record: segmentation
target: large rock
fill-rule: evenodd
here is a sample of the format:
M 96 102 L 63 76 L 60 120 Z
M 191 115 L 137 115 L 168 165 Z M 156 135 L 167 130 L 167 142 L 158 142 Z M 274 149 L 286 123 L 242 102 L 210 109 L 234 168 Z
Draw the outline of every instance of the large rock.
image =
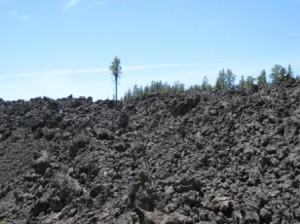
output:
M 32 167 L 34 168 L 35 172 L 41 175 L 43 175 L 48 167 L 50 167 L 50 159 L 47 151 L 42 151 L 40 157 L 34 161 L 33 160 Z

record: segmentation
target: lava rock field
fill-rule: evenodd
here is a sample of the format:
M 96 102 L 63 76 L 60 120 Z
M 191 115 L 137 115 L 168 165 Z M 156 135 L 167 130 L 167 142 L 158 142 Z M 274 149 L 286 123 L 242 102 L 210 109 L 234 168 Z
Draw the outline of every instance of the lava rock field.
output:
M 300 223 L 300 84 L 299 80 L 291 79 L 286 81 L 273 84 L 254 92 L 195 91 L 169 94 L 153 93 L 130 101 L 120 102 L 117 109 L 110 100 L 93 102 L 92 98 L 77 98 L 69 97 L 56 100 L 46 98 L 35 98 L 28 101 L 8 101 L 0 100 L 0 220 L 7 224 L 147 224 L 172 224 L 213 223 L 218 224 L 233 223 L 240 224 L 271 223 L 275 224 Z

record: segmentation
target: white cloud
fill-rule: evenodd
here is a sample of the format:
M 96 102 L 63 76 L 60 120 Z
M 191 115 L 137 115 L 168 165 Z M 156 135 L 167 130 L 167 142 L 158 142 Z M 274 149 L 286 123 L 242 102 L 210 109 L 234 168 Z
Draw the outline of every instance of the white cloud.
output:
M 109 68 L 107 67 L 100 67 L 96 68 L 74 69 L 53 69 L 36 72 L 28 72 L 11 75 L 0 76 L 0 78 L 19 78 L 32 77 L 51 76 L 72 75 L 90 74 L 109 73 Z M 214 63 L 191 63 L 183 64 L 177 63 L 179 64 L 158 64 L 138 65 L 126 66 L 122 66 L 122 70 L 125 71 L 139 71 L 151 69 L 162 68 L 169 68 L 186 67 L 207 66 L 212 66 L 216 64 Z
M 80 1 L 81 0 L 67 0 L 65 6 L 67 8 L 71 8 L 76 6 Z
M 89 68 L 85 69 L 54 69 L 37 72 L 27 72 L 11 75 L 0 76 L 0 78 L 18 78 L 35 77 L 54 76 L 69 75 L 88 74 L 94 74 L 106 72 L 108 71 L 108 68 Z
M 27 21 L 30 20 L 30 16 L 25 14 L 20 13 L 15 10 L 13 10 L 9 12 L 8 15 L 8 16 L 16 18 L 23 21 Z
M 212 65 L 212 63 L 208 64 L 209 63 L 179 63 L 177 64 L 157 64 L 141 65 L 125 66 L 122 68 L 126 71 L 143 70 L 149 69 L 162 68 L 168 68 L 185 67 L 203 66 L 206 65 Z

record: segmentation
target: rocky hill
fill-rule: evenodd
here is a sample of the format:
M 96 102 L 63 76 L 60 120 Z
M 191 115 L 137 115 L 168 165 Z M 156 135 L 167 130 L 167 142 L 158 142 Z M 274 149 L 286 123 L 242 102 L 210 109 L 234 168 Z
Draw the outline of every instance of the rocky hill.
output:
M 199 91 L 166 95 L 152 94 L 142 98 L 123 103 L 117 110 L 111 101 L 101 101 L 93 102 L 91 98 L 74 98 L 70 97 L 57 100 L 46 98 L 36 98 L 29 101 L 0 102 L 0 219 L 7 224 L 64 224 L 73 223 L 154 224 L 225 223 L 271 223 L 275 224 L 300 223 L 300 152 L 299 139 L 300 117 L 300 82 L 292 79 L 284 82 L 275 84 L 253 93 Z

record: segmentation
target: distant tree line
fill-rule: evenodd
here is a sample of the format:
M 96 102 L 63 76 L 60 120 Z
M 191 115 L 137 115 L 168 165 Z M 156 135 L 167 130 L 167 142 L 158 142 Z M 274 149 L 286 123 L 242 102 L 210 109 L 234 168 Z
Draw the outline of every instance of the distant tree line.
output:
M 152 93 L 163 93 L 161 94 L 179 92 L 197 90 L 209 90 L 234 91 L 251 91 L 256 89 L 260 89 L 269 84 L 267 80 L 267 72 L 263 69 L 257 77 L 249 76 L 245 77 L 242 75 L 240 79 L 236 85 L 236 76 L 231 69 L 223 69 L 220 70 L 214 86 L 210 85 L 207 76 L 204 77 L 201 85 L 193 85 L 186 89 L 185 88 L 184 84 L 177 82 L 171 85 L 166 82 L 164 83 L 160 81 L 152 81 L 151 84 L 144 87 L 135 85 L 133 89 L 129 89 L 124 95 L 123 100 L 128 100 L 143 96 Z M 287 69 L 280 65 L 276 64 L 271 70 L 269 77 L 270 83 L 277 82 L 284 79 L 291 78 L 294 76 L 291 65 L 288 65 Z
M 134 86 L 132 90 L 130 89 L 126 92 L 123 98 L 123 100 L 127 100 L 139 97 L 150 94 L 151 93 L 168 93 L 181 92 L 185 91 L 185 89 L 184 84 L 178 83 L 180 82 L 176 82 L 172 85 L 170 85 L 166 82 L 164 83 L 161 81 L 152 81 L 151 84 L 144 87 L 135 85 Z

